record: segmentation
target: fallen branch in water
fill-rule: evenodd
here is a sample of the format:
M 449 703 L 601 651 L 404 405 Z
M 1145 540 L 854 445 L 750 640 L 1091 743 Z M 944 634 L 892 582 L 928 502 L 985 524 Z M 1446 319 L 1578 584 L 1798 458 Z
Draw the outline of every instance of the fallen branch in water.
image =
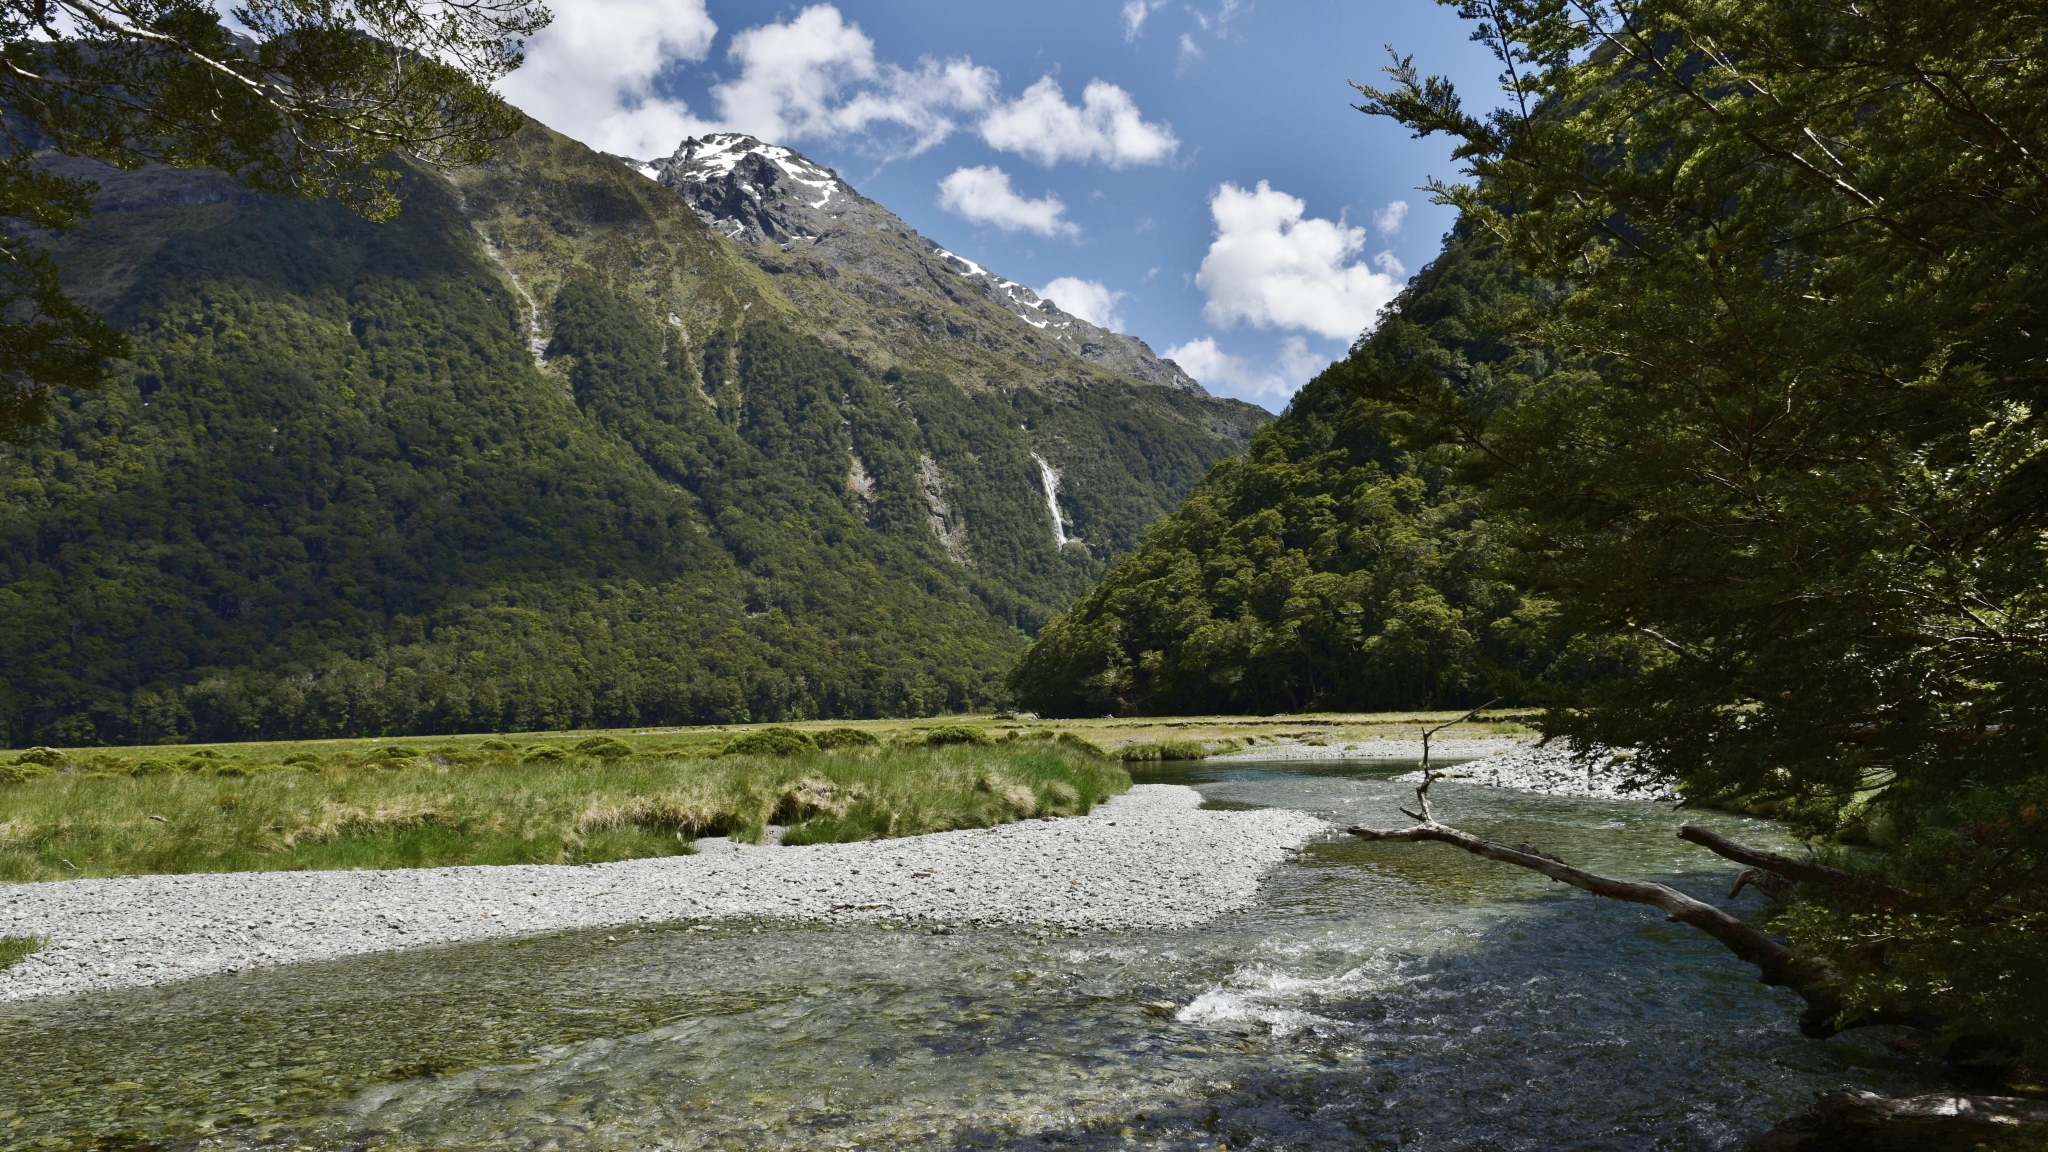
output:
M 1355 827 L 1347 831 L 1367 841 L 1411 842 L 1431 841 L 1449 844 L 1480 856 L 1526 868 L 1600 896 L 1658 907 L 1673 921 L 1687 923 L 1711 935 L 1739 957 L 1760 969 L 1762 983 L 1791 988 L 1809 1005 L 1801 1020 L 1802 1032 L 1815 1037 L 1832 1035 L 1842 1007 L 1837 990 L 1839 977 L 1826 962 L 1804 954 L 1722 910 L 1663 884 L 1614 878 L 1573 867 L 1526 845 L 1512 848 L 1431 821 L 1408 829 L 1384 830 Z

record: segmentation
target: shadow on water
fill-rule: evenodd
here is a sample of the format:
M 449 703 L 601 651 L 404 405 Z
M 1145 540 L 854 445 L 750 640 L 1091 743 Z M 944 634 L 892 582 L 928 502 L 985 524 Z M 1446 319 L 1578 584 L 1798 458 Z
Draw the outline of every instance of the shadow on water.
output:
M 1440 846 L 1373 845 L 1332 835 L 1270 874 L 1255 905 L 1185 931 L 1095 933 L 733 923 L 492 942 L 214 977 L 163 987 L 0 1007 L 10 1075 L 0 1079 L 0 1142 L 11 1148 L 755 1148 L 759 1147 L 1098 1148 L 1731 1149 L 1822 1087 L 1922 1090 L 1935 1079 L 1866 1036 L 1813 1043 L 1796 1034 L 1794 998 L 1764 987 L 1714 944 L 1643 909 L 1604 901 Z M 1665 879 L 1708 899 L 1725 890 L 1729 868 L 1672 837 L 1676 817 L 1651 805 L 1543 798 L 1447 783 L 1440 803 L 1483 835 L 1535 842 L 1579 864 Z M 1408 789 L 1389 780 L 1413 765 L 1185 765 L 1151 770 L 1147 778 L 1196 784 L 1219 807 L 1301 807 L 1343 824 L 1388 820 Z M 1713 816 L 1752 839 L 1770 839 L 1767 825 Z

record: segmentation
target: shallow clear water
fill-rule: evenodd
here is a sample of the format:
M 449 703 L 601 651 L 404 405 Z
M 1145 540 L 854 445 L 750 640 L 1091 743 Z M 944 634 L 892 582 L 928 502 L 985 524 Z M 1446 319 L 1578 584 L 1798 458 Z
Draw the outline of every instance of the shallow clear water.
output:
M 1797 1035 L 1795 997 L 1763 986 L 1715 944 L 1645 908 L 1616 904 L 1438 845 L 1369 845 L 1338 835 L 1271 873 L 1256 906 L 1186 931 L 1087 934 L 733 923 L 490 942 L 207 978 L 159 988 L 0 1006 L 0 1146 L 32 1148 L 382 1149 L 1069 1148 L 1731 1149 L 1827 1086 L 1922 1091 L 1938 1081 L 1865 1035 L 1815 1043 Z M 1534 843 L 1578 865 L 1669 881 L 1718 899 L 1734 869 L 1673 837 L 1677 816 L 1647 805 L 1539 797 L 1444 782 L 1433 794 L 1445 819 L 1499 840 Z M 1218 806 L 1288 806 L 1351 822 L 1396 825 L 1409 788 L 1386 780 L 1412 764 L 1205 765 L 1148 776 L 1195 784 Z M 1774 837 L 1761 822 L 1705 817 L 1761 843 Z

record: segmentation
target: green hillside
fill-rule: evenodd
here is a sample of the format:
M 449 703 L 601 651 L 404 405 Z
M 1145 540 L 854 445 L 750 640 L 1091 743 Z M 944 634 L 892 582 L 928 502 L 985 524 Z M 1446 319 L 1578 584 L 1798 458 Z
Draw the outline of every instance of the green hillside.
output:
M 928 713 L 1003 702 L 1002 675 L 1028 638 L 1236 443 L 1249 413 L 1056 358 L 1019 369 L 982 347 L 982 376 L 870 346 L 858 358 L 668 192 L 608 159 L 534 126 L 465 188 L 412 171 L 397 221 L 370 225 L 332 205 L 249 196 L 209 172 L 98 173 L 105 187 L 94 223 L 55 245 L 80 292 L 132 336 L 136 356 L 110 388 L 60 397 L 54 425 L 24 448 L 0 449 L 0 726 L 15 745 L 452 731 Z M 1086 542 L 1057 550 L 1032 451 L 1061 446 L 1065 514 Z M 518 247 L 504 241 L 509 222 L 551 239 Z
M 1021 703 L 1047 715 L 1068 716 L 1360 711 L 1463 706 L 1486 700 L 1487 668 L 1528 669 L 1546 654 L 1538 604 L 1491 573 L 1505 556 L 1505 541 L 1483 517 L 1479 493 L 1388 442 L 1380 407 L 1358 397 L 1359 380 L 1427 370 L 1474 398 L 1488 395 L 1494 368 L 1514 351 L 1478 324 L 1515 286 L 1513 268 L 1470 240 L 1456 239 L 1397 299 L 1395 313 L 1351 353 L 1303 388 L 1283 415 L 1257 433 L 1246 453 L 1223 462 L 1068 614 L 1042 630 L 1010 678 Z

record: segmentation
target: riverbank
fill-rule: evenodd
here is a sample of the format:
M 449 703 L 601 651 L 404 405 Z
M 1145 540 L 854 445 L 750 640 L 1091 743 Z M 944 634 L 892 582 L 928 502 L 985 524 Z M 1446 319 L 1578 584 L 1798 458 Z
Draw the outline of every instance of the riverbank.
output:
M 754 842 L 768 825 L 786 826 L 790 843 L 861 840 L 991 826 L 1029 817 L 1078 815 L 1131 783 L 1123 767 L 1081 742 L 1041 738 L 995 741 L 977 729 L 947 732 L 962 743 L 820 748 L 796 739 L 789 748 L 749 748 L 741 739 L 791 738 L 772 729 L 733 739 L 724 754 L 689 756 L 595 738 L 578 743 L 463 747 L 359 746 L 280 756 L 242 749 L 147 768 L 66 764 L 0 787 L 0 883 L 201 872 L 305 871 L 528 864 L 583 864 L 687 854 L 696 839 L 724 836 Z
M 897 839 L 790 847 L 715 845 L 699 855 L 577 866 L 524 865 L 375 871 L 195 874 L 48 882 L 0 887 L 0 934 L 46 936 L 46 946 L 0 976 L 0 1001 L 160 983 L 251 968 L 467 941 L 585 929 L 756 918 L 836 922 L 1026 924 L 1066 929 L 1186 926 L 1248 904 L 1266 870 L 1330 826 L 1312 815 L 1291 810 L 1206 811 L 1192 788 L 1140 785 L 1085 815 Z
M 1532 737 L 1435 739 L 1431 743 L 1432 762 L 1441 765 L 1443 782 L 1488 786 L 1555 796 L 1670 802 L 1676 798 L 1665 783 L 1635 783 L 1627 770 L 1632 758 L 1625 752 L 1605 751 L 1584 759 L 1574 757 L 1563 742 L 1545 745 Z M 1419 760 L 1423 754 L 1421 740 L 1366 739 L 1347 741 L 1292 742 L 1263 746 L 1253 750 L 1208 758 L 1213 762 L 1372 760 Z M 1420 771 L 1394 778 L 1398 781 L 1420 783 Z

